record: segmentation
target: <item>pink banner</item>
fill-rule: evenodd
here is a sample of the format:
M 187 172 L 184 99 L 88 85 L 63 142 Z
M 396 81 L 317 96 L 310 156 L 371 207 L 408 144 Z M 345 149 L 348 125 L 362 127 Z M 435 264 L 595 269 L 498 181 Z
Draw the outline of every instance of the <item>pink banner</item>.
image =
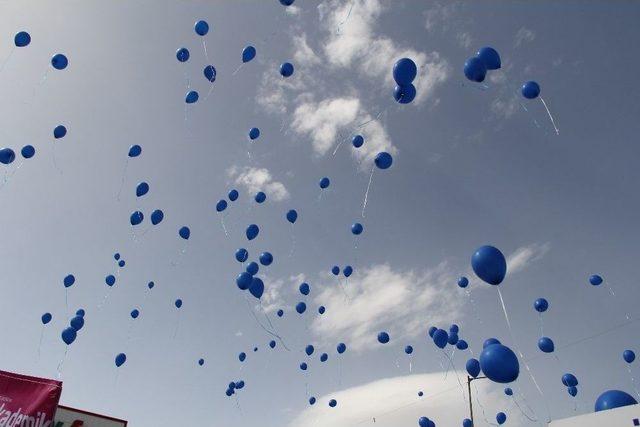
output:
M 0 426 L 7 427 L 52 427 L 56 410 L 62 389 L 62 382 L 0 371 Z

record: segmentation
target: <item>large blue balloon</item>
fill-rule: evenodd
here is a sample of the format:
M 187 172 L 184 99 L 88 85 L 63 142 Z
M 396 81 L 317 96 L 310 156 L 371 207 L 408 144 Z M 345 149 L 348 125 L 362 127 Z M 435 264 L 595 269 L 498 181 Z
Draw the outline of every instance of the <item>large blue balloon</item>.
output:
M 470 358 L 466 363 L 466 369 L 468 373 L 471 377 L 476 378 L 479 374 L 481 369 L 480 364 L 478 360 L 474 358 Z
M 190 55 L 188 49 L 183 47 L 184 48 L 179 48 L 176 52 L 176 58 L 181 62 L 185 62 L 189 59 Z
M 549 305 L 548 301 L 544 298 L 539 298 L 535 300 L 534 305 L 534 309 L 540 313 L 544 312 L 548 309 Z
M 483 60 L 477 57 L 473 57 L 468 59 L 465 63 L 463 68 L 464 74 L 468 80 L 479 83 L 484 81 L 486 75 L 487 69 L 485 64 Z
M 198 35 L 203 36 L 207 34 L 209 30 L 209 26 L 207 22 L 203 20 L 200 20 L 196 22 L 194 26 L 194 30 Z
M 284 77 L 286 78 L 291 76 L 294 72 L 294 67 L 291 63 L 287 62 L 284 63 L 280 65 L 280 74 Z
M 345 343 L 339 343 L 336 348 L 337 352 L 340 354 L 344 353 L 345 352 L 347 348 Z
M 222 212 L 227 208 L 227 204 L 226 200 L 222 199 L 218 201 L 216 205 L 216 211 L 218 212 Z
M 131 214 L 130 218 L 130 222 L 132 226 L 134 226 L 138 225 L 143 222 L 144 218 L 144 214 L 140 211 L 136 211 Z
M 498 424 L 499 425 L 505 424 L 503 423 L 506 422 L 507 417 L 505 413 L 501 412 L 499 412 L 496 416 L 496 420 Z
M 256 224 L 252 224 L 247 227 L 246 232 L 246 236 L 248 240 L 252 240 L 258 236 L 259 232 L 259 228 Z
M 71 274 L 68 274 L 63 280 L 63 284 L 65 288 L 68 288 L 72 286 L 75 282 L 75 276 Z
M 471 259 L 472 268 L 477 276 L 484 281 L 492 285 L 499 285 L 504 279 L 507 270 L 507 266 L 505 258 L 501 251 L 493 246 L 486 245 L 477 249 Z
M 301 283 L 299 287 L 299 292 L 304 295 L 309 295 L 310 291 L 310 286 L 306 283 Z
M 25 145 L 21 150 L 21 156 L 22 154 L 23 158 L 28 159 L 32 158 L 35 154 L 35 148 L 31 145 Z
M 395 86 L 393 94 L 395 100 L 399 103 L 404 104 L 408 104 L 412 102 L 415 98 L 416 94 L 416 89 L 413 84 L 409 84 L 401 87 L 400 85 Z
M 54 68 L 58 70 L 62 70 L 66 68 L 68 64 L 68 60 L 66 56 L 63 54 L 58 54 L 54 55 L 51 60 L 51 63 Z
M 352 140 L 352 145 L 356 148 L 360 148 L 364 143 L 364 137 L 361 135 L 355 135 Z
M 74 328 L 70 326 L 63 330 L 61 336 L 62 339 L 65 344 L 68 345 L 72 344 L 75 340 L 77 336 L 77 332 Z
M 144 182 L 140 182 L 136 188 L 136 196 L 139 197 L 143 196 L 147 194 L 149 190 L 149 186 L 148 183 Z
M 500 57 L 498 53 L 494 48 L 490 47 L 482 47 L 477 53 L 477 57 L 481 59 L 484 63 L 487 70 L 496 70 L 501 68 L 501 61 Z
M 128 152 L 128 157 L 135 158 L 133 157 L 137 157 L 141 154 L 142 150 L 141 146 L 137 144 L 131 146 Z M 55 135 L 55 130 L 54 132 L 54 137 Z M 65 128 L 65 132 L 66 134 L 66 130 Z
M 119 367 L 123 365 L 126 361 L 126 355 L 123 353 L 121 353 L 117 355 L 115 359 L 115 363 L 116 367 Z
M 554 343 L 549 337 L 541 337 L 538 341 L 538 346 L 541 351 L 545 353 L 551 353 L 555 350 Z
M 529 81 L 524 83 L 521 89 L 522 94 L 525 98 L 530 99 L 534 99 L 538 97 L 540 93 L 541 89 L 537 82 L 533 81 Z
M 164 216 L 163 211 L 159 209 L 157 209 L 153 211 L 151 215 L 151 221 L 153 225 L 156 225 L 163 221 Z
M 393 68 L 393 77 L 395 81 L 398 85 L 408 85 L 412 83 L 415 78 L 417 74 L 417 67 L 413 60 L 406 58 L 402 58 L 396 62 Z
M 294 224 L 296 221 L 298 217 L 297 211 L 293 209 L 290 209 L 286 214 L 286 219 L 292 224 Z
M 578 381 L 574 374 L 569 373 L 567 373 L 563 375 L 561 380 L 563 384 L 564 385 L 568 387 L 574 387 L 578 385 Z
M 624 361 L 630 364 L 631 363 L 633 363 L 636 357 L 634 352 L 631 350 L 625 350 L 623 353 L 623 357 Z
M 623 391 L 617 390 L 608 390 L 599 396 L 595 403 L 595 412 L 597 412 L 617 408 L 632 405 L 634 405 L 638 403 L 634 397 Z
M 490 338 L 486 340 L 485 340 L 483 344 L 483 349 L 493 344 L 501 344 L 499 340 L 495 338 Z
M 77 331 L 79 331 L 83 328 L 84 324 L 84 318 L 81 316 L 76 315 L 72 318 L 70 322 L 70 326 Z
M 67 130 L 65 126 L 63 125 L 59 125 L 54 128 L 53 135 L 55 139 L 60 139 L 66 136 L 67 132 Z
M 603 283 L 603 279 L 600 275 L 594 274 L 596 275 L 591 275 L 589 279 L 590 284 L 594 286 L 598 286 Z
M 197 91 L 192 90 L 187 93 L 185 97 L 185 102 L 188 104 L 192 104 L 197 102 L 199 98 L 199 95 Z
M 184 226 L 179 229 L 179 233 L 178 233 L 181 238 L 185 240 L 188 240 L 190 236 L 190 231 L 189 227 L 185 226 Z
M 239 289 L 243 290 L 247 290 L 251 286 L 253 279 L 252 275 L 246 271 L 239 274 L 236 279 L 236 283 Z
M 49 312 L 45 313 L 44 313 L 41 318 L 42 324 L 45 325 L 49 323 L 52 319 L 52 317 L 51 313 L 47 313 Z
M 498 383 L 509 383 L 514 381 L 518 378 L 519 372 L 519 364 L 518 359 L 514 352 L 509 348 L 501 344 L 493 344 L 484 348 L 480 356 L 480 365 L 483 373 L 491 380 Z
M 0 149 L 0 163 L 7 165 L 11 163 L 15 160 L 15 152 L 10 148 L 4 148 Z
M 381 152 L 376 155 L 376 156 L 374 160 L 375 165 L 380 169 L 384 170 L 389 168 L 392 164 L 393 163 L 393 159 L 391 155 L 389 153 L 385 152 Z
M 209 82 L 213 83 L 216 79 L 217 73 L 216 68 L 212 65 L 208 65 L 203 69 L 203 73 L 205 77 Z
M 254 46 L 249 45 L 244 48 L 242 52 L 242 62 L 245 63 L 249 62 L 256 57 L 256 50 Z
M 433 338 L 434 344 L 441 349 L 445 348 L 448 342 L 448 332 L 442 329 L 437 329 L 434 333 Z
M 384 344 L 388 343 L 390 339 L 389 334 L 386 332 L 383 331 L 379 333 L 377 337 L 379 343 Z
M 31 37 L 29 33 L 25 31 L 20 31 L 15 35 L 14 39 L 14 43 L 16 47 L 24 47 L 30 44 L 31 40 Z
M 248 252 L 245 248 L 240 248 L 236 251 L 235 256 L 236 260 L 239 262 L 245 262 L 248 258 L 249 253 Z
M 459 278 L 457 283 L 460 288 L 465 288 L 468 286 L 469 282 L 467 278 L 463 276 Z
M 252 280 L 249 290 L 250 292 L 255 298 L 260 299 L 264 292 L 264 285 L 263 281 L 259 278 L 255 276 Z
M 303 302 L 299 302 L 296 306 L 296 310 L 299 314 L 303 314 L 306 310 L 306 304 Z
M 363 225 L 359 223 L 354 223 L 351 228 L 352 234 L 356 235 L 360 235 L 363 231 Z

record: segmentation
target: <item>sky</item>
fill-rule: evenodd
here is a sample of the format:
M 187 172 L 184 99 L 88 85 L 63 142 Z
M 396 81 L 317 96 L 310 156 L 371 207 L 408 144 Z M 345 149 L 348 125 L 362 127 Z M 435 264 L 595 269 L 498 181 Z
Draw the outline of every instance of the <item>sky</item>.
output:
M 510 2 L 496 8 L 494 2 L 322 1 L 297 0 L 287 9 L 277 1 L 175 2 L 162 0 L 125 2 L 71 1 L 0 2 L 0 145 L 18 150 L 27 143 L 36 147 L 36 157 L 2 166 L 0 272 L 0 321 L 4 330 L 0 369 L 63 380 L 62 404 L 130 420 L 131 426 L 212 425 L 314 426 L 413 425 L 424 415 L 442 426 L 459 425 L 467 413 L 463 363 L 491 336 L 521 351 L 543 394 L 523 369 L 508 399 L 499 383 L 473 382 L 476 425 L 489 425 L 500 410 L 508 414 L 507 425 L 534 425 L 590 411 L 603 390 L 618 388 L 633 394 L 637 367 L 624 365 L 621 355 L 626 348 L 640 350 L 636 283 L 638 149 L 637 22 L 640 5 L 634 2 Z M 474 276 L 469 261 L 477 246 L 495 244 L 508 257 L 508 274 L 500 286 L 514 334 L 510 333 L 495 289 Z M 245 268 L 233 259 L 236 248 L 247 247 L 251 260 L 270 250 L 275 262 L 258 273 L 267 288 L 260 302 L 236 288 L 235 277 Z M 404 106 L 393 101 L 392 66 L 401 57 L 411 57 L 419 67 L 416 100 Z M 465 80 L 463 63 L 482 46 L 493 46 L 501 54 L 503 69 L 490 73 L 483 87 Z M 455 322 L 473 352 L 454 352 L 453 367 L 426 335 L 431 325 L 446 329 Z M 556 342 L 555 356 L 539 352 L 540 318 L 531 306 L 537 297 L 547 297 L 551 307 L 543 316 L 544 333 Z M 78 308 L 86 309 L 85 326 L 67 349 L 59 335 Z M 520 97 L 520 84 L 535 79 L 559 129 L 557 135 L 541 102 Z M 568 371 L 580 379 L 578 399 L 571 399 L 559 378 Z M 394 154 L 393 167 L 374 171 L 372 159 L 381 150 Z M 60 51 L 69 57 L 69 68 L 58 72 L 49 66 L 50 57 Z M 235 187 L 241 196 L 220 215 L 214 206 Z M 33 41 L 27 48 L 13 49 L 13 34 L 29 30 Z M 242 380 L 247 384 L 234 397 L 224 396 L 228 382 Z M 242 48 L 256 46 L 257 57 L 240 68 Z M 333 265 L 354 267 L 349 280 L 331 275 Z M 248 243 L 243 231 L 251 222 L 260 225 L 260 236 Z M 196 36 L 192 25 L 201 18 L 211 25 L 206 37 Z M 154 228 L 147 219 L 155 208 L 164 210 L 165 220 Z M 294 75 L 284 80 L 277 70 L 287 60 L 296 66 Z M 201 72 L 208 63 L 217 67 L 217 81 L 209 83 Z M 145 213 L 145 221 L 134 229 L 128 219 L 135 209 Z M 182 46 L 191 50 L 189 62 L 178 63 L 174 53 Z M 281 339 L 274 350 L 268 347 L 270 322 Z M 149 182 L 149 194 L 136 199 L 135 188 L 140 181 Z M 587 278 L 596 272 L 605 278 L 605 285 L 592 288 Z M 51 130 L 63 123 L 68 136 L 54 142 Z M 184 106 L 188 89 L 200 92 L 199 102 Z M 354 134 L 363 134 L 365 145 L 357 150 L 349 144 Z M 470 278 L 469 293 L 455 286 L 461 274 Z M 188 242 L 178 238 L 178 228 L 187 225 L 192 232 Z M 139 158 L 126 158 L 132 143 L 143 147 Z M 261 128 L 261 138 L 250 143 L 247 134 L 251 127 Z M 299 211 L 294 226 L 284 219 L 289 208 Z M 62 279 L 73 273 L 77 282 L 65 292 Z M 349 231 L 354 221 L 365 225 L 357 239 Z M 392 340 L 380 346 L 375 336 L 384 329 Z M 267 201 L 259 205 L 252 200 L 257 190 L 266 192 Z M 296 289 L 305 280 L 312 288 L 306 298 Z M 51 311 L 54 320 L 43 328 L 39 316 Z M 126 352 L 127 363 L 116 369 L 114 357 Z M 112 256 L 118 251 L 127 264 L 120 270 Z M 293 309 L 300 300 L 309 306 L 304 316 Z M 103 278 L 116 274 L 116 286 L 108 289 Z M 321 191 L 318 181 L 329 176 L 331 187 Z M 312 358 L 303 353 L 307 343 L 317 348 Z M 334 351 L 339 341 L 348 344 L 344 355 Z M 410 343 L 416 349 L 410 359 L 402 350 Z M 128 314 L 136 307 L 142 314 L 134 321 Z M 322 351 L 330 355 L 326 364 L 317 359 Z

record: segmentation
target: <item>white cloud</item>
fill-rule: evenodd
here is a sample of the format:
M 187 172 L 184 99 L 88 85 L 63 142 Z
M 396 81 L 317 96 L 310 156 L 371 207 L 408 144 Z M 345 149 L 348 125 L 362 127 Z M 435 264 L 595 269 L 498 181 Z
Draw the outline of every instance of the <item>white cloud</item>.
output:
M 497 117 L 507 119 L 514 115 L 518 109 L 520 102 L 519 96 L 516 94 L 511 94 L 507 99 L 501 98 L 497 98 L 492 101 L 490 107 L 491 112 L 497 116 Z
M 427 31 L 432 32 L 439 28 L 444 31 L 448 29 L 453 15 L 457 7 L 456 3 L 449 1 L 442 3 L 434 3 L 433 6 L 428 9 L 424 12 L 425 22 L 425 27 Z
M 288 426 L 297 427 L 349 427 L 357 425 L 373 425 L 379 427 L 417 426 L 418 419 L 423 416 L 429 417 L 437 426 L 460 426 L 464 418 L 468 417 L 468 409 L 465 372 L 449 372 L 445 381 L 443 372 L 405 376 L 384 379 L 327 394 L 318 398 L 317 403 L 301 412 Z M 509 425 L 521 425 L 522 419 L 515 411 L 506 411 L 513 406 L 504 396 L 500 388 L 492 387 L 491 381 L 475 381 L 472 388 L 473 399 L 477 406 L 476 398 L 479 398 L 491 422 L 495 424 L 494 414 L 500 411 L 508 412 Z M 478 411 L 475 415 L 477 426 L 484 425 L 482 412 Z M 334 398 L 338 403 L 335 408 L 330 408 L 327 402 Z M 424 390 L 424 396 L 420 398 L 416 395 L 419 390 Z M 459 376 L 462 386 L 458 381 Z
M 306 34 L 302 32 L 302 34 L 293 37 L 294 51 L 294 59 L 295 63 L 304 66 L 316 65 L 320 63 L 320 59 L 308 44 Z
M 299 6 L 295 5 L 290 5 L 292 6 L 285 7 L 285 12 L 290 15 L 293 16 L 299 16 L 301 12 L 301 10 Z
M 331 307 L 324 316 L 316 318 L 312 324 L 312 331 L 322 343 L 332 344 L 343 340 L 353 351 L 360 351 L 377 345 L 376 337 L 380 330 L 388 331 L 393 340 L 414 337 L 419 334 L 424 334 L 430 325 L 442 321 L 454 319 L 459 313 L 460 305 L 464 303 L 451 292 L 453 274 L 445 262 L 433 268 L 419 272 L 411 270 L 407 271 L 393 270 L 388 264 L 376 265 L 357 271 L 343 288 L 337 285 L 334 280 L 320 287 L 321 291 L 315 299 L 316 304 Z
M 236 181 L 235 183 L 242 186 L 251 193 L 256 193 L 261 190 L 266 193 L 268 199 L 279 201 L 285 200 L 289 197 L 289 193 L 283 183 L 274 180 L 269 170 L 265 168 L 260 168 L 248 167 L 240 168 L 233 166 L 228 171 L 229 176 Z
M 304 274 L 299 274 L 288 277 L 287 280 L 279 279 L 274 280 L 267 277 L 264 278 L 265 290 L 260 303 L 265 312 L 268 313 L 274 312 L 281 308 L 288 306 L 284 296 L 287 288 L 296 292 L 300 284 L 306 280 Z
M 536 33 L 531 30 L 524 27 L 521 27 L 516 34 L 514 43 L 515 47 L 519 47 L 520 46 L 524 43 L 526 42 L 530 42 L 534 40 L 536 36 L 535 34 Z
M 456 35 L 456 38 L 460 46 L 466 49 L 470 48 L 473 41 L 472 37 L 471 36 L 468 32 L 461 32 Z
M 507 258 L 508 273 L 512 274 L 523 270 L 532 263 L 542 258 L 550 250 L 550 243 L 539 244 L 535 243 L 530 245 L 521 247 L 517 249 Z

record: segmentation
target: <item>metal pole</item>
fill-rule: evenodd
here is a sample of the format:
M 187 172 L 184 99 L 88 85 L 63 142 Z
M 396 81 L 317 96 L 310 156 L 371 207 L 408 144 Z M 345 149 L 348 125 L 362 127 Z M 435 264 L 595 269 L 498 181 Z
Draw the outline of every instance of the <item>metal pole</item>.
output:
M 472 378 L 469 376 L 467 376 L 468 390 L 469 403 L 470 417 L 473 426 L 474 419 L 473 414 L 473 410 L 471 392 L 471 384 Z

